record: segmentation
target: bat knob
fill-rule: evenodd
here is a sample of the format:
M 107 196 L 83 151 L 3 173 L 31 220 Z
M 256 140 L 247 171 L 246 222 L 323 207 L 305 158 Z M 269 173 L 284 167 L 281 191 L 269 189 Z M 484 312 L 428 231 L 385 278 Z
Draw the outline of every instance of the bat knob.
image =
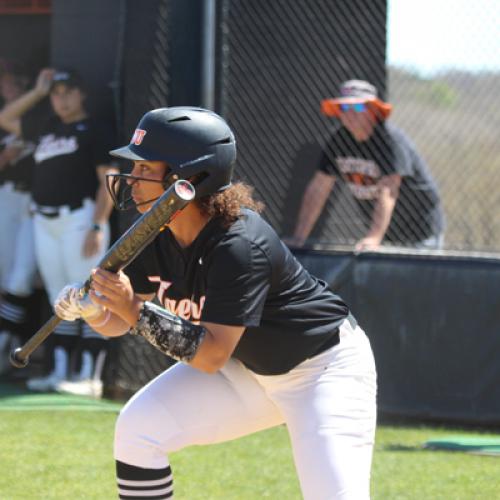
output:
M 23 368 L 27 366 L 29 359 L 20 357 L 19 354 L 22 350 L 21 348 L 18 348 L 10 352 L 10 362 L 14 367 L 19 368 Z

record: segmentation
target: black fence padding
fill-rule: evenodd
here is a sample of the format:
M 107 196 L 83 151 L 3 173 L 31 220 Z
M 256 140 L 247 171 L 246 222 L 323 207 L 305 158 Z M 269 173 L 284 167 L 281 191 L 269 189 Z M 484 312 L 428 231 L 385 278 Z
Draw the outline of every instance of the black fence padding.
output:
M 378 404 L 380 413 L 393 416 L 452 421 L 476 424 L 500 425 L 500 365 L 497 360 L 500 349 L 499 327 L 500 323 L 500 258 L 494 258 L 373 254 L 363 254 L 355 258 L 348 277 L 337 291 L 346 300 L 370 339 L 376 359 L 379 388 Z M 315 275 L 329 281 L 339 267 L 353 257 L 346 254 L 308 252 L 304 250 L 295 252 L 298 259 Z

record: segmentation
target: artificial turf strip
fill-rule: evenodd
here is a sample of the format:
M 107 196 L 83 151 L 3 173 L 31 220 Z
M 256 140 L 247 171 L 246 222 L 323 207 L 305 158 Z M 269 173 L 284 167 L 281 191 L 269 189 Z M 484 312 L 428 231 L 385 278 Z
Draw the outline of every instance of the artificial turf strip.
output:
M 428 440 L 424 445 L 425 448 L 439 450 L 444 450 L 461 451 L 475 453 L 479 453 L 491 455 L 496 455 L 500 456 L 500 438 L 490 437 L 475 437 L 459 435 L 443 437 L 438 439 Z
M 49 393 L 32 393 L 15 386 L 7 384 L 0 384 L 0 411 L 56 411 L 60 410 L 65 411 L 73 410 L 84 411 L 104 411 L 119 412 L 123 405 L 119 403 L 106 400 L 100 400 L 88 397 L 67 394 Z

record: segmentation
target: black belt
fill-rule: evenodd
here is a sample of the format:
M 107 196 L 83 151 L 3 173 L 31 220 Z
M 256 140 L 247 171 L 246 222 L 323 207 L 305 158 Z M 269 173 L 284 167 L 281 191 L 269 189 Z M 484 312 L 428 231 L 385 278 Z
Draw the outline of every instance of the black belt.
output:
M 79 202 L 78 204 L 71 204 L 59 206 L 47 206 L 39 205 L 35 204 L 33 210 L 37 213 L 43 215 L 44 217 L 51 218 L 59 217 L 61 215 L 78 209 L 83 206 L 83 202 Z
M 340 333 L 339 328 L 336 328 L 333 333 L 332 336 L 327 339 L 310 357 L 310 358 L 315 356 L 337 345 L 340 341 Z M 354 330 L 358 325 L 356 320 L 350 311 L 345 319 L 349 322 L 352 329 Z
M 12 180 L 6 179 L 8 180 L 0 180 L 0 187 L 6 184 L 8 184 L 12 186 L 12 188 L 16 191 L 23 192 L 27 192 L 31 191 L 29 185 L 25 182 L 16 180 Z
M 322 344 L 320 346 L 317 350 L 312 353 L 309 357 L 310 358 L 314 357 L 338 344 L 340 342 L 340 338 L 339 329 L 337 328 L 329 338 Z

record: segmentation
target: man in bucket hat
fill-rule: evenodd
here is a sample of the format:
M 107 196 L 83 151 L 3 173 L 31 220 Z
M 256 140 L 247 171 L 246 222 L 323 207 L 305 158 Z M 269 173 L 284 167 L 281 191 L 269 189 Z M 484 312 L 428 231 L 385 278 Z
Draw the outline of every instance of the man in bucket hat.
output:
M 402 132 L 386 122 L 393 107 L 379 98 L 375 86 L 364 80 L 348 80 L 341 85 L 339 94 L 336 98 L 324 99 L 321 104 L 321 112 L 340 121 L 340 126 L 330 137 L 324 150 L 317 170 L 305 191 L 293 237 L 287 241 L 293 246 L 302 246 L 311 232 L 337 180 L 346 184 L 354 197 L 366 227 L 366 232 L 355 244 L 355 250 L 376 250 L 382 243 L 425 248 L 438 248 L 442 245 L 443 217 L 438 192 L 427 166 L 411 142 Z

